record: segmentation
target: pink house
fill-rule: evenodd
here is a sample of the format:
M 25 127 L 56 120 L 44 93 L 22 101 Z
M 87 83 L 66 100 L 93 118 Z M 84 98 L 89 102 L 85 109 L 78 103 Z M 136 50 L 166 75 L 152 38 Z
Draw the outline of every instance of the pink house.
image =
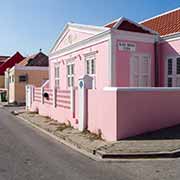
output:
M 35 87 L 29 86 L 27 89 L 27 108 L 33 111 L 37 111 L 42 115 L 48 116 L 61 122 L 69 123 L 74 127 L 82 131 L 87 128 L 90 132 L 100 133 L 105 140 L 117 140 L 143 133 L 174 125 L 180 123 L 180 112 L 178 107 L 180 107 L 180 12 L 180 8 L 174 10 L 149 19 L 139 23 L 134 22 L 126 18 L 122 17 L 101 27 L 97 26 L 74 24 L 76 23 L 68 23 L 63 30 L 49 54 L 49 80 L 41 87 Z

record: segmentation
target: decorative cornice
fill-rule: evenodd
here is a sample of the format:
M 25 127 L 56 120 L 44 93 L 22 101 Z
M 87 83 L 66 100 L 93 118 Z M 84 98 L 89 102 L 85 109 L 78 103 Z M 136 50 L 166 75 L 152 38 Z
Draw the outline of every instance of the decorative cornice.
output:
M 106 40 L 110 39 L 110 35 L 108 38 L 108 34 L 109 36 L 111 32 L 110 28 L 109 30 L 103 32 L 88 38 L 81 41 L 75 43 L 69 46 L 59 50 L 53 53 L 51 53 L 49 54 L 49 58 L 50 60 L 57 57 L 62 56 L 64 55 L 80 49 L 85 47 L 90 46 L 94 44 L 99 43 L 99 41 L 102 42 L 102 40 Z
M 85 25 L 73 23 L 67 23 L 64 28 L 62 32 L 60 34 L 54 45 L 50 51 L 51 54 L 55 49 L 56 51 L 56 49 L 66 34 L 67 31 L 70 30 L 75 30 L 81 32 L 89 33 L 90 34 L 95 35 L 104 31 L 108 30 L 110 28 L 104 27 L 95 26 L 89 25 Z

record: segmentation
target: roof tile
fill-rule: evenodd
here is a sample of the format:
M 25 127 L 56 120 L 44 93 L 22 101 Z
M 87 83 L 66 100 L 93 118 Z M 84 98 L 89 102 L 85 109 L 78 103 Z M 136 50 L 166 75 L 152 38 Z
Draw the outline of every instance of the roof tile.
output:
M 160 35 L 163 36 L 175 33 L 180 32 L 180 10 L 179 8 L 173 11 L 168 12 L 170 13 L 166 13 L 156 17 L 150 19 L 142 22 L 141 24 L 145 26 L 154 30 L 155 31 L 159 32 Z

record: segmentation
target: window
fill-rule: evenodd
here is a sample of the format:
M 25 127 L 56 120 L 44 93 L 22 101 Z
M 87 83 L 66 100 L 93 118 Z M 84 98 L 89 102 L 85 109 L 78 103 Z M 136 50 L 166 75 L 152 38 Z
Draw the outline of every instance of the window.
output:
M 172 59 L 168 59 L 168 75 L 172 75 Z
M 168 77 L 168 87 L 172 87 L 172 77 Z
M 60 65 L 59 64 L 55 64 L 54 72 L 55 74 L 55 88 L 59 88 L 60 86 Z
M 68 87 L 70 87 L 74 86 L 74 65 L 75 64 L 71 63 L 67 65 L 67 81 Z
M 172 57 L 167 59 L 166 72 L 166 86 L 171 87 L 180 87 L 180 57 Z
M 176 69 L 177 74 L 180 74 L 180 56 L 178 59 L 177 57 L 177 61 L 176 64 L 177 62 L 176 66 L 177 64 Z
M 86 73 L 89 75 L 94 75 L 95 73 L 95 56 L 88 56 L 90 57 L 86 57 Z
M 26 82 L 27 80 L 27 75 L 20 75 L 19 78 L 19 82 Z M 12 83 L 12 80 L 11 81 Z

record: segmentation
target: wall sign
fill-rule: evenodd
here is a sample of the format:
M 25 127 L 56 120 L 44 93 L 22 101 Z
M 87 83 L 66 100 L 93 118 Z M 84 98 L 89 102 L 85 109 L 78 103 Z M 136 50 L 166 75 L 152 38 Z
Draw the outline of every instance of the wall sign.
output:
M 118 49 L 122 51 L 124 51 L 135 52 L 136 50 L 136 44 L 135 43 L 123 42 L 118 42 Z

